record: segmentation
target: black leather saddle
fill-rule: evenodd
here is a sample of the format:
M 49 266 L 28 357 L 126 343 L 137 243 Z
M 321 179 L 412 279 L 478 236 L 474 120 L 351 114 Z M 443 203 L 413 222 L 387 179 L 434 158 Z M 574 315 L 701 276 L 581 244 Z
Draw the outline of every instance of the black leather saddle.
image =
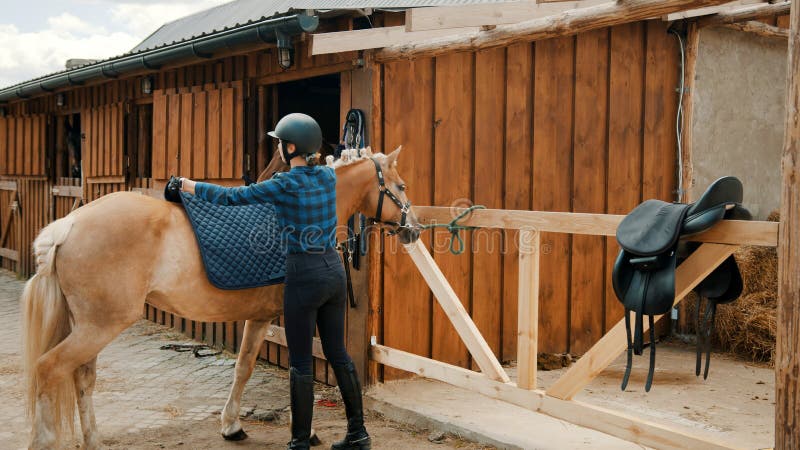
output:
M 742 207 L 743 189 L 740 180 L 730 176 L 717 179 L 694 204 L 670 203 L 658 200 L 648 200 L 639 205 L 623 219 L 616 232 L 617 241 L 622 248 L 615 262 L 612 277 L 614 291 L 624 306 L 628 344 L 627 349 L 627 364 L 621 387 L 626 388 L 630 375 L 633 354 L 641 355 L 643 347 L 643 317 L 648 316 L 650 328 L 650 365 L 645 390 L 650 391 L 655 365 L 655 343 L 654 316 L 669 313 L 675 299 L 675 271 L 679 263 L 699 246 L 688 244 L 679 247 L 679 239 L 705 231 L 723 219 L 750 220 L 750 214 Z M 707 353 L 704 377 L 708 376 L 708 359 L 710 355 L 710 338 L 717 304 L 733 301 L 742 292 L 742 281 L 735 259 L 731 256 L 696 287 L 697 294 L 708 300 L 704 323 L 701 329 L 698 303 L 698 340 L 696 374 L 699 375 L 703 348 Z M 631 336 L 630 311 L 635 312 L 635 333 Z

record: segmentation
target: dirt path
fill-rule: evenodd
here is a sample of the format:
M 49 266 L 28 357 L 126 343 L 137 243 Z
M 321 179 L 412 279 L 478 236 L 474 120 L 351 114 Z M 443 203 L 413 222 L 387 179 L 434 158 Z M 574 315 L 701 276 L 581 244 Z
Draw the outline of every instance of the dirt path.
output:
M 288 373 L 284 370 L 259 363 L 247 386 L 243 398 L 244 427 L 250 438 L 240 442 L 224 442 L 219 433 L 219 414 L 227 397 L 233 377 L 233 354 L 196 359 L 192 354 L 159 349 L 163 344 L 192 342 L 181 335 L 147 321 L 140 321 L 116 339 L 99 355 L 97 388 L 94 396 L 98 428 L 103 438 L 103 447 L 111 449 L 283 449 L 290 436 L 288 428 Z M 25 418 L 19 364 L 20 333 L 18 300 L 23 284 L 7 271 L 0 272 L 0 374 L 0 449 L 26 449 L 30 427 Z M 486 448 L 448 435 L 432 443 L 429 431 L 410 428 L 386 420 L 375 414 L 367 414 L 367 425 L 377 449 Z M 317 384 L 314 426 L 326 449 L 344 433 L 345 419 L 338 390 Z M 80 438 L 64 444 L 64 448 L 78 448 Z

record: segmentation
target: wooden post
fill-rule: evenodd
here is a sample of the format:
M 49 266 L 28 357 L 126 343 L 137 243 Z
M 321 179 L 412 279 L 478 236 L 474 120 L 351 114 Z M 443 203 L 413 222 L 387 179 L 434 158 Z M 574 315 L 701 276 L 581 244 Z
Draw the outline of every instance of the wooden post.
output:
M 685 46 L 685 58 L 683 70 L 684 84 L 683 94 L 681 103 L 682 111 L 681 160 L 681 183 L 678 187 L 680 191 L 680 201 L 686 203 L 691 202 L 691 188 L 693 184 L 692 141 L 693 100 L 697 55 L 699 43 L 699 29 L 696 23 L 690 21 L 688 25 Z
M 522 230 L 519 236 L 519 250 L 518 333 L 518 387 L 525 389 L 535 389 L 537 385 L 537 362 L 539 283 L 540 239 L 540 233 L 534 230 Z
M 790 31 L 789 40 L 785 137 L 782 161 L 782 177 L 783 183 L 780 215 L 778 254 L 779 268 L 775 370 L 776 385 L 775 438 L 775 449 L 800 449 L 800 435 L 797 430 L 800 425 L 800 387 L 797 382 L 800 374 L 800 290 L 800 214 L 800 11 L 794 1 L 790 13 Z

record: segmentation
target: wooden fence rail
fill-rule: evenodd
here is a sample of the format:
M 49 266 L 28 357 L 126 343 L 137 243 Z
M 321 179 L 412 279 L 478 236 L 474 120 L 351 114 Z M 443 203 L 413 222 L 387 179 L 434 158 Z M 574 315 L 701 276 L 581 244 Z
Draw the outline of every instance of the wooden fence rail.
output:
M 627 348 L 624 320 L 620 321 L 547 390 L 536 389 L 536 360 L 537 356 L 540 232 L 548 232 L 586 235 L 615 236 L 616 228 L 625 216 L 617 215 L 481 209 L 474 211 L 459 224 L 480 227 L 520 230 L 519 281 L 518 381 L 513 384 L 488 348 L 484 339 L 460 301 L 421 241 L 406 245 L 406 249 L 428 284 L 480 368 L 481 373 L 381 345 L 373 341 L 370 357 L 375 362 L 462 387 L 536 411 L 620 437 L 647 446 L 660 448 L 736 448 L 735 444 L 723 442 L 712 436 L 680 430 L 667 424 L 654 423 L 620 413 L 573 400 L 575 396 Z M 742 245 L 777 246 L 778 222 L 744 221 L 722 221 L 710 230 L 690 239 L 704 243 L 677 268 L 675 305 L 679 303 L 694 287 Z M 415 207 L 414 211 L 421 223 L 448 223 L 464 209 L 433 207 Z

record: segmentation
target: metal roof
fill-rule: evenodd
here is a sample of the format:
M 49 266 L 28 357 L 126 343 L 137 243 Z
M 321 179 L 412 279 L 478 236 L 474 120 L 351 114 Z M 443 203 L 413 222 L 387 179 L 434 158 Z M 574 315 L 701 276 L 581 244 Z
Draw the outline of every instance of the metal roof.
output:
M 42 84 L 51 82 L 54 77 L 68 79 L 73 73 L 88 68 L 105 65 L 137 55 L 159 50 L 164 51 L 182 43 L 226 33 L 276 17 L 287 15 L 296 11 L 314 10 L 318 12 L 372 8 L 386 10 L 436 6 L 453 6 L 470 4 L 515 2 L 521 0 L 235 0 L 164 24 L 129 52 L 89 64 L 74 67 L 18 83 L 0 90 L 0 102 L 8 100 L 8 92 L 17 92 L 13 97 L 21 97 L 25 89 L 35 88 L 41 90 Z
M 237 27 L 251 22 L 292 12 L 312 9 L 322 11 L 348 9 L 404 9 L 414 7 L 441 6 L 451 6 L 482 3 L 502 3 L 510 0 L 236 0 L 166 23 L 136 46 L 131 52 L 137 52 L 202 36 L 213 32 Z

